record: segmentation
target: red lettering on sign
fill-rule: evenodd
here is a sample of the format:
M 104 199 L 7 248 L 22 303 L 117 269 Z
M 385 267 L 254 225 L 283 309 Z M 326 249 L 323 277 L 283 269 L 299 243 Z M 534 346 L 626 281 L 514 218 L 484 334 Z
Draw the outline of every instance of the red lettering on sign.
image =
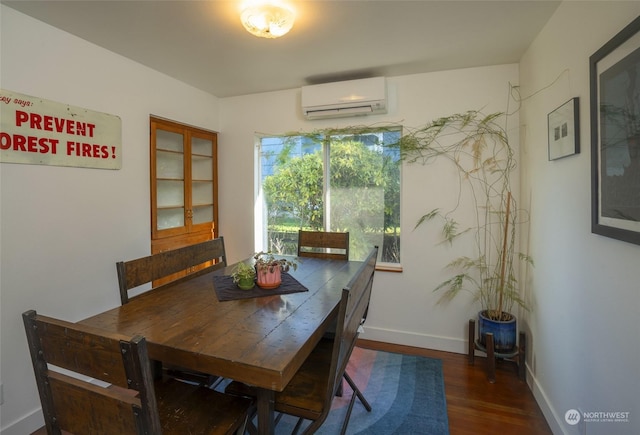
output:
M 84 143 L 82 145 L 82 156 L 85 157 L 92 157 L 91 150 L 92 146 L 90 145 L 92 144 Z
M 0 150 L 6 150 L 10 148 L 11 146 L 11 137 L 8 133 L 2 132 L 0 132 Z
M 94 137 L 95 124 L 77 121 L 70 119 L 60 118 L 48 115 L 43 116 L 39 114 L 16 110 L 16 126 L 19 127 L 24 123 L 28 121 L 30 129 L 53 131 L 64 134 Z
M 40 124 L 41 124 L 42 119 L 41 115 L 33 113 L 31 114 L 30 115 L 30 128 L 35 129 L 42 129 Z
M 25 144 L 27 139 L 23 136 L 19 135 L 14 135 L 13 140 L 14 138 L 13 145 L 13 149 L 16 151 L 24 151 L 26 152 Z
M 67 141 L 67 155 L 75 155 L 80 157 L 95 158 L 100 158 L 104 159 L 109 157 L 108 146 L 104 145 L 84 143 L 73 141 Z
M 16 134 L 10 135 L 4 132 L 0 132 L 0 149 L 5 150 L 9 150 L 25 152 L 46 154 L 47 153 L 56 154 L 57 150 L 58 139 L 46 138 L 41 138 L 34 136 L 25 136 Z
M 74 154 L 78 156 L 80 155 L 79 153 L 79 149 L 80 148 L 76 147 L 76 142 L 74 141 L 67 141 L 67 155 L 71 155 Z
M 16 111 L 16 126 L 21 126 L 21 124 L 29 119 L 29 117 L 28 113 L 20 111 Z

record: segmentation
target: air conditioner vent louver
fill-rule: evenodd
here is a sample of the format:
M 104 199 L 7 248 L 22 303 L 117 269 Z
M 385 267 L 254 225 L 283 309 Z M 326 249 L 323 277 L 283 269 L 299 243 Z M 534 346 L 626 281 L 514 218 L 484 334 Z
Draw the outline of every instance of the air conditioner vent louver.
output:
M 308 119 L 331 118 L 387 113 L 386 79 L 382 77 L 364 79 L 330 83 L 302 87 L 302 109 L 304 116 Z

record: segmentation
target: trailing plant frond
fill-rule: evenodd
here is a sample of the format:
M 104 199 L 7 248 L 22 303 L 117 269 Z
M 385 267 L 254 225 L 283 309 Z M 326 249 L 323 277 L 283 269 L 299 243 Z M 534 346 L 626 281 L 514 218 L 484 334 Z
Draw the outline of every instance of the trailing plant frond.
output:
M 459 257 L 453 260 L 448 264 L 447 264 L 446 268 L 451 269 L 471 270 L 476 269 L 486 269 L 486 264 L 483 258 L 472 258 L 464 256 L 463 257 Z
M 520 260 L 525 262 L 532 266 L 534 266 L 534 262 L 532 257 L 526 254 L 522 253 L 517 253 L 519 254 L 519 258 Z
M 465 288 L 465 282 L 470 281 L 472 289 L 475 285 L 473 277 L 467 274 L 459 274 L 443 282 L 437 287 L 434 290 L 434 292 L 444 290 L 443 294 L 438 301 L 438 303 L 444 303 L 449 301 L 453 299 L 462 291 L 470 291 Z
M 414 228 L 415 229 L 416 228 L 426 221 L 433 219 L 435 217 L 439 216 L 439 209 L 435 209 L 430 212 L 424 215 L 419 219 Z
M 459 236 L 458 230 L 458 224 L 455 220 L 451 219 L 447 219 L 443 227 L 442 232 L 444 238 L 447 242 L 452 243 L 455 238 Z

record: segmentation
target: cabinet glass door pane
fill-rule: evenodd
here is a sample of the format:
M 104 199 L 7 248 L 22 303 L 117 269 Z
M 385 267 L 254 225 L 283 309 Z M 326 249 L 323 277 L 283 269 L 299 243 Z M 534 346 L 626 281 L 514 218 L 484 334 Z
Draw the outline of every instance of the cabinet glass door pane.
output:
M 191 165 L 192 175 L 192 180 L 209 181 L 213 181 L 213 141 L 196 137 L 192 137 L 191 149 L 192 153 Z
M 156 149 L 159 150 L 176 151 L 174 152 L 184 153 L 184 142 L 182 134 L 164 130 L 156 129 Z
M 180 180 L 157 180 L 157 190 L 158 194 L 157 203 L 158 208 L 177 207 L 184 207 L 184 181 Z
M 184 215 L 184 180 L 163 180 L 157 179 L 157 229 L 159 230 L 180 227 L 185 225 Z
M 191 147 L 192 154 L 197 155 L 212 157 L 213 155 L 213 141 L 209 139 L 205 139 L 197 137 L 192 136 Z
M 171 209 L 159 209 L 157 212 L 157 222 L 158 230 L 170 229 L 171 228 L 182 227 L 185 225 L 184 218 L 184 208 L 173 208 Z
M 159 179 L 184 179 L 184 155 L 180 153 L 170 152 L 159 150 L 156 153 L 156 177 Z
M 209 139 L 205 139 L 197 137 L 192 137 L 191 148 L 192 155 L 191 162 L 192 196 L 192 206 L 193 210 L 192 219 L 192 224 L 196 225 L 213 221 L 213 192 L 214 188 L 213 183 L 213 141 Z
M 193 208 L 193 215 L 192 220 L 193 224 L 207 223 L 213 221 L 213 205 L 209 206 L 198 206 Z
M 156 129 L 156 182 L 157 230 L 185 227 L 185 183 L 184 138 L 183 134 L 164 130 Z
M 192 201 L 193 206 L 211 205 L 213 201 L 213 182 L 198 181 L 194 181 L 192 185 L 193 192 Z
M 192 180 L 213 180 L 213 159 L 210 157 L 201 156 L 197 155 L 192 155 Z

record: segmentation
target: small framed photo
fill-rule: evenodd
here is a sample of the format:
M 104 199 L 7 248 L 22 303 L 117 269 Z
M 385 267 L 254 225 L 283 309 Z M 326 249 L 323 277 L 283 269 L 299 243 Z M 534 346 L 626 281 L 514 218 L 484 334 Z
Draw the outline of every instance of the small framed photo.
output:
M 565 103 L 548 114 L 548 157 L 550 161 L 576 154 L 580 152 L 579 129 L 579 98 L 575 97 Z

